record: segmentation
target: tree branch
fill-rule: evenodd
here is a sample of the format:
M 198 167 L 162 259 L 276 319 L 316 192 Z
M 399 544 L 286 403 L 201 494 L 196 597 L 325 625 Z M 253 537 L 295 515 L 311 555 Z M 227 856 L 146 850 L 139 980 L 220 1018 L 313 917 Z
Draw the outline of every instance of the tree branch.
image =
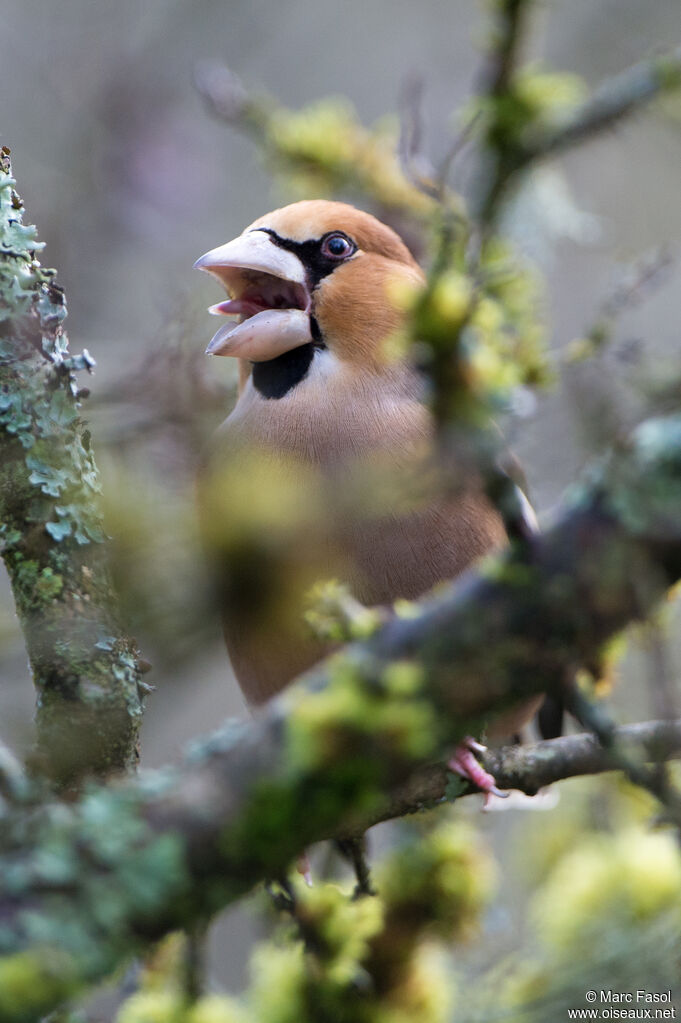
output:
M 540 134 L 519 150 L 517 170 L 532 162 L 557 154 L 577 145 L 614 126 L 623 119 L 636 113 L 662 93 L 681 86 L 681 45 L 667 53 L 640 62 L 603 82 L 586 102 L 577 108 L 563 124 L 554 130 Z
M 63 293 L 54 280 L 54 271 L 42 268 L 36 258 L 35 228 L 22 225 L 22 203 L 13 188 L 8 149 L 0 153 L 0 538 L 39 698 L 37 766 L 60 785 L 74 784 L 81 775 L 127 769 L 136 762 L 137 738 L 142 710 L 136 648 L 121 630 L 108 569 L 99 494 L 101 488 L 88 432 L 78 413 L 85 392 L 78 389 L 75 372 L 95 365 L 87 353 L 71 357 L 63 324 L 67 312 Z
M 77 803 L 6 815 L 0 857 L 0 1019 L 21 1020 L 46 1010 L 85 984 L 106 975 L 121 960 L 170 929 L 185 925 L 239 897 L 262 878 L 278 876 L 302 849 L 325 836 L 353 834 L 389 814 L 392 800 L 418 768 L 441 759 L 457 740 L 568 675 L 577 663 L 595 663 L 604 642 L 629 622 L 645 616 L 681 571 L 681 416 L 645 422 L 621 451 L 588 473 L 559 522 L 544 535 L 497 556 L 413 610 L 413 616 L 393 619 L 368 640 L 355 643 L 320 665 L 270 703 L 257 721 L 224 731 L 205 743 L 184 769 L 92 791 Z M 507 752 L 498 766 L 529 787 L 549 777 L 538 774 L 542 753 L 532 751 L 534 776 L 512 767 Z M 669 736 L 664 727 L 652 737 L 676 746 L 677 724 Z M 600 769 L 610 761 L 595 753 L 589 739 L 580 739 Z
M 497 10 L 483 88 L 488 95 L 498 98 L 503 96 L 508 91 L 518 60 L 518 51 L 523 40 L 525 20 L 532 0 L 497 0 Z
M 494 226 L 505 196 L 520 173 L 542 159 L 558 154 L 599 134 L 641 109 L 662 93 L 681 86 L 681 47 L 638 63 L 623 72 L 604 81 L 590 97 L 557 126 L 544 127 L 536 123 L 525 124 L 518 109 L 515 118 L 508 117 L 516 102 L 514 75 L 521 16 L 528 10 L 527 0 L 503 0 L 499 7 L 496 30 L 488 58 L 489 70 L 482 91 L 489 110 L 489 120 L 481 155 L 481 171 L 473 204 L 484 231 Z
M 610 751 L 603 748 L 592 734 L 584 733 L 539 742 L 529 746 L 510 746 L 488 751 L 480 757 L 486 770 L 493 774 L 500 788 L 517 790 L 533 797 L 540 789 L 562 780 L 618 770 Z M 681 756 L 681 719 L 676 721 L 654 721 L 622 726 L 615 730 L 614 737 L 618 749 L 642 763 L 658 763 Z M 448 789 L 452 776 L 445 764 L 437 764 L 418 771 L 390 802 L 381 815 L 370 821 L 372 826 L 383 821 L 402 817 L 439 804 L 452 797 Z M 462 781 L 461 796 L 475 794 L 476 790 Z

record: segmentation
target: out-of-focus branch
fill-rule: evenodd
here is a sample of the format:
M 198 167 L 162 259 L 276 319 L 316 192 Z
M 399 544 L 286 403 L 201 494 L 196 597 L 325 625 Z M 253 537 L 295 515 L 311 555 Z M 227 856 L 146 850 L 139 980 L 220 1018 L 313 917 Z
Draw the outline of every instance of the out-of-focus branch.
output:
M 505 123 L 505 109 L 512 94 L 514 76 L 519 57 L 518 51 L 523 39 L 522 31 L 530 0 L 496 0 L 491 33 L 480 89 L 488 109 L 486 126 L 480 151 L 480 170 L 471 205 L 474 222 L 485 232 L 495 221 L 497 209 L 507 182 L 513 173 L 517 142 Z
M 411 75 L 406 78 L 402 87 L 399 107 L 400 111 L 400 135 L 398 145 L 398 154 L 401 167 L 406 179 L 411 182 L 429 198 L 438 200 L 444 204 L 447 197 L 445 186 L 436 181 L 436 172 L 425 152 L 424 143 L 423 102 L 424 84 L 421 76 Z
M 269 118 L 275 103 L 266 99 L 259 99 L 248 92 L 240 78 L 220 61 L 204 60 L 198 63 L 195 69 L 194 80 L 197 90 L 211 113 L 221 121 L 246 131 L 254 136 L 256 141 L 263 143 L 266 141 Z
M 212 737 L 183 769 L 92 791 L 76 804 L 5 815 L 0 860 L 0 1019 L 31 1020 L 150 941 L 232 901 L 262 878 L 277 876 L 305 846 L 331 835 L 351 835 L 391 813 L 391 804 L 417 769 L 442 758 L 455 741 L 568 676 L 577 663 L 596 663 L 604 642 L 629 622 L 646 616 L 673 581 L 681 578 L 681 416 L 644 422 L 625 448 L 587 473 L 560 521 L 545 534 L 502 554 L 435 596 L 319 665 L 269 704 L 257 720 Z M 522 753 L 504 752 L 495 767 L 504 781 L 531 789 L 554 778 L 614 764 L 609 752 L 599 753 L 588 738 L 532 750 L 527 764 Z M 642 735 L 623 734 L 627 744 L 641 740 L 644 754 L 665 756 L 677 750 L 678 724 L 664 724 Z M 552 760 L 558 749 L 560 768 L 542 765 L 543 758 Z
M 612 338 L 616 326 L 621 316 L 647 299 L 651 293 L 666 280 L 668 271 L 675 264 L 675 257 L 666 246 L 660 246 L 628 267 L 612 291 L 602 303 L 593 321 L 581 337 L 568 344 L 560 356 L 567 363 L 579 362 L 596 354 L 604 348 Z
M 13 186 L 7 149 L 0 155 L 0 530 L 3 558 L 8 571 L 38 693 L 38 762 L 41 770 L 61 785 L 74 783 L 84 774 L 124 770 L 135 763 L 142 704 L 135 645 L 122 633 L 106 562 L 105 540 L 99 503 L 100 483 L 88 432 L 78 413 L 82 396 L 74 374 L 95 365 L 87 353 L 71 357 L 63 326 L 66 310 L 63 293 L 54 280 L 54 271 L 43 269 L 36 258 L 35 228 L 22 225 L 22 204 Z
M 497 13 L 493 27 L 483 88 L 485 92 L 494 97 L 501 97 L 507 92 L 518 61 L 518 51 L 524 37 L 525 19 L 532 0 L 496 0 Z
M 623 119 L 636 113 L 662 93 L 681 86 L 681 46 L 664 54 L 644 60 L 603 82 L 586 102 L 579 106 L 559 128 L 540 134 L 521 148 L 518 154 L 517 170 L 532 162 L 560 153 L 593 137 L 613 127 Z
M 520 33 L 521 16 L 528 7 L 527 0 L 504 0 L 499 6 L 497 24 L 488 59 L 490 70 L 482 91 L 487 111 L 487 127 L 481 153 L 482 169 L 473 204 L 474 212 L 484 231 L 494 227 L 508 191 L 520 173 L 541 160 L 560 153 L 605 131 L 641 109 L 662 93 L 681 86 L 681 47 L 640 62 L 603 82 L 586 101 L 578 105 L 557 123 L 547 126 L 529 116 L 517 91 L 517 78 L 514 67 Z
M 632 756 L 629 751 L 618 743 L 616 726 L 607 713 L 599 706 L 586 698 L 578 689 L 574 688 L 569 694 L 566 707 L 584 727 L 589 729 L 606 754 L 611 765 L 615 769 L 621 770 L 632 783 L 646 790 L 657 799 L 664 809 L 665 816 L 681 833 L 681 796 L 670 778 L 663 761 L 659 759 L 652 767 L 648 767 L 644 759 L 636 755 Z

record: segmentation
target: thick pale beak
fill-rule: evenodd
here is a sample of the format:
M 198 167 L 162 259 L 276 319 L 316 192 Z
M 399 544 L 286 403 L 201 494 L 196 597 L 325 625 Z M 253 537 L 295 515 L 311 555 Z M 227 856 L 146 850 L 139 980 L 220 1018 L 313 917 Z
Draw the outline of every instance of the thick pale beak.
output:
M 256 229 L 206 253 L 193 266 L 217 277 L 233 297 L 211 307 L 209 311 L 215 315 L 240 316 L 241 320 L 237 325 L 227 324 L 216 333 L 206 350 L 210 354 L 238 356 L 254 362 L 270 360 L 294 348 L 312 342 L 309 311 L 310 303 L 304 266 L 295 254 L 276 245 L 267 232 Z

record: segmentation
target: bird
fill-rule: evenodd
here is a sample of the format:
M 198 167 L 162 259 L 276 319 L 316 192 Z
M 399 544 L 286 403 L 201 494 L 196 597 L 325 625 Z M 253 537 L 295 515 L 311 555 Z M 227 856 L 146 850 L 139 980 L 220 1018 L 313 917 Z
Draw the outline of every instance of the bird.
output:
M 395 298 L 423 287 L 425 274 L 398 233 L 372 215 L 344 202 L 306 199 L 272 211 L 251 223 L 238 237 L 207 252 L 194 265 L 219 280 L 229 297 L 210 307 L 211 314 L 239 318 L 220 327 L 205 351 L 239 359 L 239 392 L 235 407 L 219 429 L 207 464 L 203 519 L 217 551 L 220 521 L 227 521 L 236 480 L 248 474 L 253 493 L 277 479 L 285 483 L 281 507 L 297 507 L 297 522 L 287 531 L 285 510 L 268 518 L 273 531 L 284 529 L 279 568 L 294 581 L 282 600 L 248 594 L 226 601 L 223 631 L 235 675 L 248 702 L 258 708 L 324 655 L 328 648 L 307 633 L 303 621 L 306 593 L 315 579 L 340 577 L 363 605 L 389 607 L 398 599 L 412 600 L 462 573 L 483 556 L 506 547 L 510 539 L 502 516 L 486 494 L 481 478 L 468 466 L 446 466 L 450 486 L 443 486 L 436 454 L 435 426 L 426 398 L 423 375 L 396 342 L 405 320 L 404 304 Z M 449 766 L 487 794 L 501 794 L 475 755 L 484 747 L 467 736 L 449 761 Z M 541 696 L 506 712 L 496 731 L 514 735 L 535 714 Z M 528 532 L 537 528 L 529 502 L 520 502 Z M 243 603 L 261 613 L 244 613 Z

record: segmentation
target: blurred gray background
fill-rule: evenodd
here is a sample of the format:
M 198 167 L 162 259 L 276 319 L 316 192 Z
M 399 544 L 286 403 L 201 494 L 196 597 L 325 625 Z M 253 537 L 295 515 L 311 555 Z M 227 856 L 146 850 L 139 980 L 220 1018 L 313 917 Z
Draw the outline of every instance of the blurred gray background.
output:
M 204 307 L 219 299 L 215 286 L 190 270 L 198 255 L 237 234 L 249 221 L 288 198 L 273 186 L 251 141 L 209 117 L 191 81 L 197 60 L 222 59 L 251 87 L 295 108 L 326 95 L 347 95 L 366 124 L 394 111 L 406 75 L 423 76 L 429 151 L 435 158 L 445 152 L 454 127 L 452 115 L 473 89 L 484 31 L 482 8 L 471 0 L 290 0 L 286 3 L 269 0 L 116 0 L 1 0 L 0 5 L 0 143 L 11 146 L 14 172 L 31 221 L 46 244 L 43 262 L 57 267 L 68 298 L 71 348 L 88 348 L 97 360 L 90 408 L 96 453 L 117 503 L 111 516 L 135 515 L 142 497 L 164 540 L 149 554 L 159 570 L 158 598 L 170 601 L 178 623 L 196 604 L 193 580 L 184 578 L 186 536 L 173 533 L 173 515 L 159 505 L 159 494 L 174 493 L 181 516 L 191 515 L 191 449 L 166 439 L 160 429 L 145 437 L 145 359 L 180 336 L 202 352 L 212 332 Z M 516 207 L 514 230 L 539 258 L 548 280 L 547 315 L 552 348 L 557 351 L 589 326 L 629 262 L 663 244 L 675 255 L 681 230 L 681 122 L 661 112 L 639 117 L 561 161 L 542 184 L 555 207 L 556 188 L 569 190 L 581 213 L 568 216 L 567 236 L 551 238 L 531 221 L 549 214 L 533 197 Z M 538 511 L 545 516 L 601 438 L 630 421 L 641 404 L 630 387 L 631 376 L 664 377 L 678 353 L 680 270 L 675 259 L 658 288 L 621 319 L 609 354 L 566 372 L 553 391 L 540 395 L 533 415 L 513 425 L 513 441 L 524 462 Z M 228 670 L 216 624 L 207 613 L 199 642 L 172 645 L 181 628 L 155 629 L 147 612 L 140 615 L 140 642 L 156 668 L 143 735 L 143 765 L 152 766 L 176 759 L 184 741 L 243 711 L 243 703 Z M 539 8 L 527 52 L 560 68 L 582 74 L 591 85 L 640 58 L 681 41 L 681 6 L 674 0 L 550 0 Z M 29 743 L 33 693 L 7 585 L 0 604 L 1 736 L 20 752 Z M 214 972 L 230 987 L 240 986 L 254 924 L 248 909 L 237 908 L 219 924 L 212 954 Z M 208 426 L 217 425 L 229 407 L 229 360 L 208 360 L 202 376 Z M 503 814 L 503 824 L 486 817 L 482 827 L 510 842 L 516 814 Z M 143 384 L 128 403 L 125 388 L 131 379 Z M 648 710 L 634 693 L 628 713 Z M 172 385 L 163 400 L 173 402 Z

